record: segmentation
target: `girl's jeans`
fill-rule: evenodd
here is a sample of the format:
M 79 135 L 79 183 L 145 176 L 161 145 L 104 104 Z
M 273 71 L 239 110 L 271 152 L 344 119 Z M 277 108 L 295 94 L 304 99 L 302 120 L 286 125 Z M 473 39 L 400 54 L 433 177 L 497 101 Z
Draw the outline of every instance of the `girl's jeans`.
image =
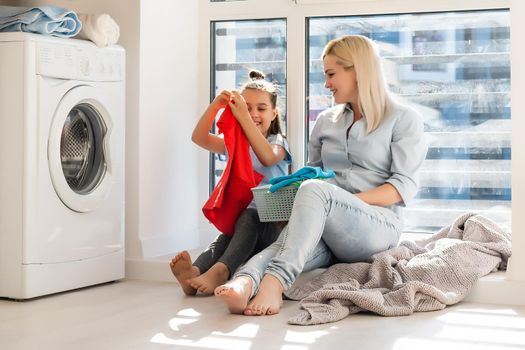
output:
M 272 243 L 276 241 L 284 225 L 282 222 L 260 222 L 257 212 L 255 208 L 246 208 L 239 216 L 235 224 L 233 237 L 230 237 L 220 233 L 204 252 L 202 252 L 192 265 L 198 268 L 201 274 L 207 272 L 216 262 L 222 262 L 228 269 L 231 275 L 236 271 L 239 266 L 257 253 L 261 251 Z
M 274 243 L 253 257 L 235 273 L 234 277 L 247 276 L 253 280 L 252 296 L 256 294 L 260 282 L 265 274 L 271 274 L 280 281 L 286 291 L 301 272 L 328 266 L 336 261 L 348 263 L 367 260 L 373 254 L 396 246 L 401 232 L 401 221 L 392 210 L 377 206 L 368 205 L 353 194 L 336 186 L 320 180 L 308 180 L 303 182 L 296 195 L 291 216 L 288 224 Z

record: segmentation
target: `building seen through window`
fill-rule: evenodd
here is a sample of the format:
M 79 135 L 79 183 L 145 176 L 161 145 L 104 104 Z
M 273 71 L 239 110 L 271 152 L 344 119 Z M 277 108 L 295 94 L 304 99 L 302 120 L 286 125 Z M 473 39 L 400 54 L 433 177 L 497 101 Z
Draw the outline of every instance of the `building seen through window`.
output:
M 309 20 L 308 57 L 309 70 L 307 99 L 308 121 L 307 129 L 311 131 L 320 112 L 332 105 L 331 95 L 324 87 L 321 53 L 326 42 L 341 35 L 360 34 L 371 38 L 378 44 L 390 89 L 403 101 L 418 110 L 423 117 L 429 151 L 420 176 L 420 189 L 416 201 L 404 210 L 405 230 L 419 232 L 431 232 L 451 223 L 454 218 L 467 210 L 484 214 L 504 226 L 510 227 L 511 215 L 511 165 L 510 44 L 509 11 L 505 10 L 487 11 L 447 12 L 442 13 L 345 17 L 313 18 Z
M 286 20 L 280 19 L 266 20 L 224 21 L 212 23 L 212 88 L 212 98 L 223 90 L 238 89 L 248 80 L 248 72 L 252 69 L 257 69 L 265 74 L 265 79 L 276 84 L 279 90 L 278 106 L 282 113 L 282 129 L 285 134 L 286 132 Z M 225 157 L 218 155 L 212 155 L 210 167 L 213 172 L 210 183 L 210 190 L 217 183 L 226 164 Z

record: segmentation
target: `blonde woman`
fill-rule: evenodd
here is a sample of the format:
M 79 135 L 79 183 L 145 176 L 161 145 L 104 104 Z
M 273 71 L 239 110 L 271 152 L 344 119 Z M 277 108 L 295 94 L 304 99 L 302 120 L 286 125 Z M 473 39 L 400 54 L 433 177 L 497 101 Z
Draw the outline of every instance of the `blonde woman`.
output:
M 333 169 L 336 177 L 327 181 L 307 180 L 299 188 L 288 225 L 282 231 L 277 241 L 251 259 L 237 271 L 230 282 L 216 288 L 215 295 L 225 302 L 232 313 L 243 313 L 247 315 L 271 315 L 279 312 L 282 302 L 282 293 L 289 288 L 301 272 L 335 263 L 364 261 L 374 254 L 397 245 L 402 229 L 400 209 L 414 197 L 417 191 L 417 173 L 426 155 L 427 148 L 424 140 L 422 119 L 415 111 L 395 101 L 389 93 L 383 76 L 379 54 L 373 42 L 364 36 L 350 35 L 330 41 L 324 49 L 322 56 L 326 86 L 338 106 L 325 111 L 320 115 L 309 140 L 309 165 Z

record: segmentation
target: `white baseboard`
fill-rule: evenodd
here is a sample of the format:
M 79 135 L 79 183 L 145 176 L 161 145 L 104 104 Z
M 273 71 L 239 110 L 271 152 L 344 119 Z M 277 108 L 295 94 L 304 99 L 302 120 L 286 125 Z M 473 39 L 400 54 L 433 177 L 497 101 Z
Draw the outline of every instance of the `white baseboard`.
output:
M 511 280 L 506 278 L 504 270 L 499 272 L 492 273 L 479 279 L 476 285 L 468 296 L 463 300 L 471 302 L 492 304 L 511 305 L 525 305 L 525 281 Z
M 479 280 L 471 292 L 464 300 L 470 302 L 507 305 L 525 305 L 525 281 L 519 280 L 513 280 L 507 277 L 505 271 L 501 271 L 490 274 L 479 279 Z M 166 249 L 162 251 L 147 248 L 148 244 L 144 244 L 144 251 L 148 250 L 149 253 L 158 252 L 157 257 L 140 260 L 130 259 L 126 259 L 126 278 L 144 280 L 168 282 L 177 283 L 169 267 L 169 262 L 176 253 L 182 250 L 188 250 L 186 246 L 175 251 Z M 301 283 L 315 276 L 323 271 L 323 269 L 319 269 L 302 274 L 298 278 L 297 283 Z M 198 256 L 202 250 L 201 248 L 195 248 L 189 251 L 191 256 L 194 258 Z M 403 234 L 403 239 L 415 239 L 420 238 L 420 235 Z M 208 237 L 214 237 L 214 232 L 205 232 Z M 159 242 L 157 237 L 156 243 L 151 245 L 158 246 Z M 165 247 L 173 247 L 173 244 L 169 245 L 165 243 Z M 168 240 L 172 238 L 160 237 Z
M 132 279 L 152 281 L 169 282 L 176 282 L 172 273 L 169 266 L 169 259 L 163 260 L 154 259 L 136 260 L 126 259 L 125 270 L 126 279 Z
M 468 296 L 463 301 L 489 304 L 512 305 L 525 305 L 525 281 L 516 281 L 505 279 L 505 272 L 501 271 L 490 274 L 481 278 Z M 143 260 L 126 260 L 126 278 L 144 280 L 176 283 L 177 282 L 170 270 L 169 263 L 174 254 L 155 258 Z M 318 269 L 299 276 L 297 283 L 303 283 L 307 280 L 314 277 L 323 271 L 323 269 Z M 196 250 L 193 255 L 190 251 L 190 255 L 195 256 L 199 254 Z
M 172 273 L 169 264 L 171 260 L 180 250 L 165 255 L 146 259 L 126 259 L 125 272 L 127 279 L 132 279 L 162 282 L 177 282 Z M 188 250 L 193 260 L 202 252 L 202 249 L 198 248 L 196 249 Z

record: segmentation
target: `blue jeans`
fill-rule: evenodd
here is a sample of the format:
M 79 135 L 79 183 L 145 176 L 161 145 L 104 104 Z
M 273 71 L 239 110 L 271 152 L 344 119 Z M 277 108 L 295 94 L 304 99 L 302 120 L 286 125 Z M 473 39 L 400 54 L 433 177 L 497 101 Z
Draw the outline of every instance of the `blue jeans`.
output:
M 374 254 L 388 249 L 397 245 L 402 227 L 400 219 L 392 210 L 382 207 L 369 205 L 351 193 L 327 182 L 319 180 L 308 180 L 303 182 L 296 195 L 291 216 L 288 224 L 274 243 L 253 257 L 235 273 L 234 277 L 247 276 L 253 280 L 252 296 L 256 294 L 260 282 L 265 274 L 270 274 L 277 278 L 287 291 L 301 272 L 328 266 L 336 262 L 350 262 L 365 261 Z

